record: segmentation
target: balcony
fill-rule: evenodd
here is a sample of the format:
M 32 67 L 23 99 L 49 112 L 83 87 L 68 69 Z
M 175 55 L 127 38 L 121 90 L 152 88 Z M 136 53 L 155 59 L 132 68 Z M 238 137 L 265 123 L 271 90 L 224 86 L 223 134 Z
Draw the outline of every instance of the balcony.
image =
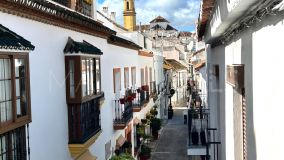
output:
M 95 135 L 101 130 L 100 117 L 100 112 L 99 108 L 100 104 L 99 105 L 100 98 L 95 98 L 95 99 L 85 102 L 81 104 L 69 104 L 68 110 L 69 118 L 69 144 L 82 144 L 89 140 L 89 139 Z
M 135 96 L 133 102 L 133 112 L 140 112 L 143 107 L 148 103 L 150 98 L 149 87 L 150 86 L 147 85 L 143 86 L 134 91 Z
M 198 90 L 194 91 L 193 91 L 189 98 L 190 107 L 188 110 L 187 116 L 188 120 L 188 148 L 187 153 L 190 157 L 194 158 L 192 157 L 200 156 L 207 160 L 212 159 L 218 159 L 218 149 L 220 142 L 217 142 L 215 136 L 218 134 L 216 133 L 217 129 L 215 128 L 210 128 L 209 123 L 210 125 L 210 121 L 209 114 L 210 116 L 210 111 L 204 104 L 201 97 L 205 96 L 207 95 L 200 95 L 198 91 Z
M 124 129 L 131 120 L 133 117 L 133 97 L 129 96 L 126 98 L 121 98 L 118 100 L 114 100 L 114 111 L 115 115 L 113 125 L 115 130 L 119 130 Z
M 101 132 L 100 111 L 100 106 L 101 102 L 104 98 L 104 94 L 100 94 L 100 95 L 93 99 L 82 103 L 68 103 L 68 112 L 69 134 L 69 145 L 68 145 L 70 153 L 71 153 L 72 157 L 77 157 L 81 155 L 87 151 L 89 146 L 91 146 L 96 140 L 99 136 Z

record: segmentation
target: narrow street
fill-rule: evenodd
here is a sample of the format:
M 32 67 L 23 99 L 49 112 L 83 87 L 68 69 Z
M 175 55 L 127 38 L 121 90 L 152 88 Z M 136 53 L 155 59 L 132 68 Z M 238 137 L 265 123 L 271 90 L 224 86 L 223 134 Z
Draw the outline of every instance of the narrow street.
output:
M 174 115 L 173 119 L 169 120 L 168 121 L 167 123 L 163 128 L 162 132 L 154 150 L 152 153 L 152 160 L 188 160 L 187 153 L 187 126 L 184 122 L 183 115 L 183 111 L 186 109 L 185 104 L 181 103 L 176 107 L 174 107 Z

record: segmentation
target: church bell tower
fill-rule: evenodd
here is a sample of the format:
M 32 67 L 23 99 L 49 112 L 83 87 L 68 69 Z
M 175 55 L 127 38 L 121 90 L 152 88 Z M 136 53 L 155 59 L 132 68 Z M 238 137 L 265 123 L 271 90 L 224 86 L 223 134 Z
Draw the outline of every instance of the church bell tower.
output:
M 136 28 L 136 19 L 135 4 L 135 0 L 124 0 L 124 13 L 123 11 L 124 19 L 124 27 L 130 31 L 134 31 Z

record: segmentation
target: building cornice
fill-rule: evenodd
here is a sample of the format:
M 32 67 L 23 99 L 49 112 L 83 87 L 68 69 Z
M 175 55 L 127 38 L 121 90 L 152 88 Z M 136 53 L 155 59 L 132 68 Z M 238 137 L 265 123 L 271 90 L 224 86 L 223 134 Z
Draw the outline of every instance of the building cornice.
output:
M 264 0 L 260 2 L 259 3 L 259 4 L 252 9 L 251 8 L 252 11 L 245 15 L 238 21 L 231 25 L 231 27 L 227 29 L 225 33 L 224 33 L 213 41 L 211 44 L 213 48 L 220 45 L 227 44 L 235 37 L 239 35 L 252 26 L 256 24 L 261 22 L 266 16 L 271 15 L 276 15 L 282 11 L 279 7 L 277 10 L 277 6 L 281 3 L 283 3 L 283 0 L 271 0 L 273 1 L 268 0 Z
M 116 33 L 116 32 L 104 26 L 98 22 L 91 18 L 90 18 L 70 9 L 65 8 L 60 5 L 43 0 L 0 0 L 0 11 L 6 13 L 33 20 L 44 23 L 60 27 L 87 34 L 107 39 L 111 35 Z
M 112 35 L 112 36 L 108 38 L 107 42 L 110 44 L 118 46 L 125 48 L 134 49 L 132 50 L 137 50 L 137 51 L 143 48 L 141 47 L 135 43 L 131 41 L 124 39 L 114 35 Z

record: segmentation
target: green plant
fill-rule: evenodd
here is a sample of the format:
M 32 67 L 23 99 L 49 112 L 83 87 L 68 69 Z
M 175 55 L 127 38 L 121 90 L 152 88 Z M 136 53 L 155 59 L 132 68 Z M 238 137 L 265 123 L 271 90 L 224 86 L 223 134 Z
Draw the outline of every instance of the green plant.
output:
M 145 134 L 145 126 L 143 125 L 139 125 L 141 126 L 137 127 L 137 134 L 140 136 L 144 136 Z
M 153 118 L 151 121 L 150 125 L 152 129 L 152 131 L 153 133 L 157 133 L 161 128 L 162 123 L 161 119 L 157 118 Z
M 141 148 L 140 154 L 138 155 L 143 156 L 150 156 L 151 154 L 151 148 L 145 145 L 142 145 Z
M 118 156 L 113 156 L 109 159 L 112 160 L 135 160 L 134 156 L 133 158 L 132 155 L 128 154 L 122 154 Z
M 151 115 L 155 116 L 153 117 L 157 116 L 158 112 L 155 108 L 152 108 L 150 111 Z

